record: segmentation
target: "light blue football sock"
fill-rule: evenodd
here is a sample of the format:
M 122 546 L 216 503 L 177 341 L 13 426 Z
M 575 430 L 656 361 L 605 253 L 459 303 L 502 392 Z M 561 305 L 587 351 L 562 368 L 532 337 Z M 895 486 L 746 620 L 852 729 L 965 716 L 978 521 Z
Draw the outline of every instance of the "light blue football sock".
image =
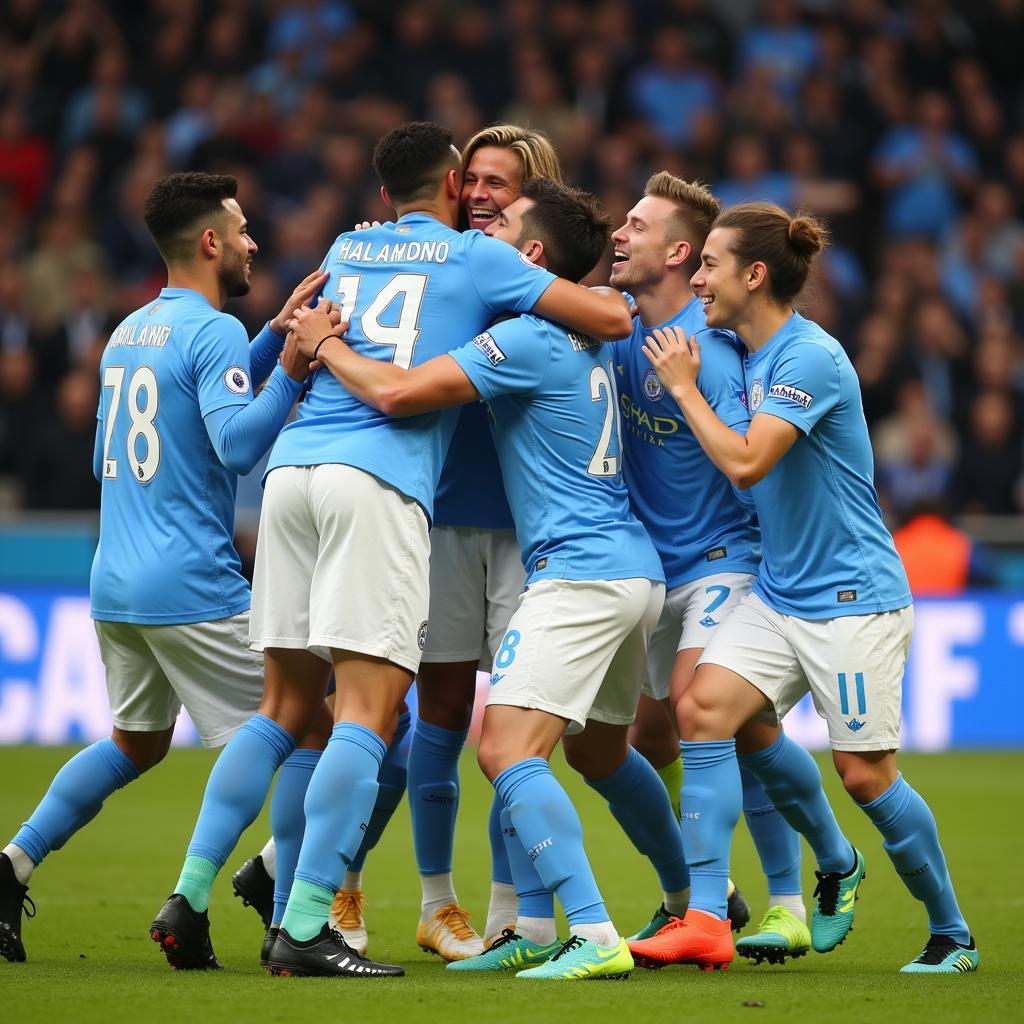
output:
M 132 760 L 108 737 L 82 750 L 70 759 L 55 775 L 46 794 L 12 841 L 38 865 L 53 850 L 60 849 L 70 837 L 98 814 L 105 799 L 117 790 L 138 778 L 140 772 Z
M 683 850 L 681 831 L 665 787 L 654 767 L 631 746 L 626 759 L 616 771 L 602 779 L 585 779 L 587 783 L 607 800 L 612 813 L 636 849 L 650 860 L 657 873 L 664 893 L 675 893 L 690 886 L 690 876 Z
M 495 789 L 508 810 L 519 839 L 543 884 L 557 895 L 571 926 L 606 922 L 609 918 L 584 850 L 582 827 L 575 808 L 543 759 L 530 758 L 511 766 L 494 779 Z
M 371 730 L 357 723 L 342 722 L 335 725 L 329 742 L 308 786 L 305 801 L 306 827 L 292 888 L 282 925 L 294 939 L 301 941 L 314 937 L 327 920 L 331 902 L 359 848 L 373 812 L 378 790 L 378 775 L 387 749 L 382 739 Z M 298 888 L 299 880 L 311 885 Z M 323 893 L 330 894 L 324 905 Z
M 450 730 L 433 725 L 420 719 L 416 723 L 410 747 L 408 762 L 408 781 L 414 845 L 418 870 L 421 875 L 447 874 L 452 872 L 454 834 L 459 796 L 458 763 L 469 730 Z
M 782 733 L 772 745 L 760 751 L 742 756 L 742 764 L 756 775 L 774 806 L 792 827 L 806 838 L 814 853 L 821 871 L 847 873 L 854 864 L 853 848 L 840 829 L 822 788 L 820 772 L 813 758 L 806 750 Z
M 295 739 L 271 718 L 258 714 L 248 720 L 235 734 L 224 748 L 210 774 L 196 826 L 187 851 L 186 865 L 175 891 L 184 895 L 194 910 L 202 912 L 206 908 L 213 879 L 235 847 L 241 834 L 255 819 L 264 804 L 275 773 L 295 749 Z M 200 859 L 213 866 L 200 865 L 196 859 Z
M 554 918 L 554 897 L 552 892 L 544 885 L 517 834 L 508 809 L 503 806 L 496 793 L 495 803 L 499 808 L 499 818 L 503 842 L 507 850 L 507 857 L 511 878 L 519 903 L 518 915 L 525 918 Z
M 681 796 L 681 831 L 689 865 L 691 884 L 689 907 L 705 911 L 723 920 L 727 915 L 728 883 L 731 840 L 742 807 L 742 791 L 735 751 L 735 739 L 717 741 L 683 741 L 682 746 L 684 772 Z
M 962 945 L 969 945 L 970 931 L 960 911 L 939 840 L 935 818 L 925 801 L 904 779 L 901 773 L 892 785 L 880 796 L 868 804 L 859 805 L 882 834 L 884 847 L 902 881 L 913 896 L 925 904 L 929 919 L 929 930 L 932 934 L 949 935 Z
M 400 805 L 406 791 L 407 775 L 407 764 L 409 755 L 411 714 L 407 711 L 401 714 L 395 732 L 382 763 L 378 778 L 378 793 L 373 811 L 361 845 L 348 870 L 361 873 L 368 854 L 377 844 L 394 813 Z
M 280 924 L 286 907 L 303 838 L 305 825 L 304 799 L 312 775 L 322 755 L 322 751 L 311 749 L 296 749 L 280 768 L 270 805 L 270 822 L 276 849 L 273 924 Z
M 488 824 L 489 841 L 491 850 L 492 881 L 499 884 L 514 885 L 514 881 L 508 851 L 502 826 L 506 825 L 511 828 L 510 819 L 503 823 L 503 814 L 507 819 L 507 813 L 499 797 L 495 793 L 491 803 Z
M 768 884 L 769 897 L 781 895 L 800 895 L 802 891 L 801 878 L 801 849 L 799 836 L 772 804 L 759 780 L 746 765 L 741 755 L 739 761 L 743 795 L 743 811 Z

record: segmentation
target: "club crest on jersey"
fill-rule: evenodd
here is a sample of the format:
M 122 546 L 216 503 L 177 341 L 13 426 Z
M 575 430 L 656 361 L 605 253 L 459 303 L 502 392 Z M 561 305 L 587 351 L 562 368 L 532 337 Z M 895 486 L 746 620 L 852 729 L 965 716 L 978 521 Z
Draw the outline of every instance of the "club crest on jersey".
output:
M 506 357 L 489 332 L 484 332 L 472 339 L 472 344 L 479 349 L 493 366 L 497 366 L 501 363 L 505 361 Z
M 801 406 L 806 409 L 809 408 L 813 400 L 813 395 L 799 388 L 784 384 L 774 384 L 770 388 L 768 393 L 769 397 L 785 400 Z
M 764 390 L 763 381 L 759 378 L 754 380 L 750 389 L 749 397 L 750 407 L 751 411 L 756 411 L 764 399 Z
M 249 379 L 247 373 L 240 366 L 232 366 L 226 372 L 223 378 L 223 382 L 226 388 L 233 393 L 239 395 L 244 395 L 248 393 L 250 388 Z
M 658 401 L 664 395 L 664 388 L 654 369 L 648 369 L 644 375 L 642 383 L 642 388 L 645 395 L 650 401 Z

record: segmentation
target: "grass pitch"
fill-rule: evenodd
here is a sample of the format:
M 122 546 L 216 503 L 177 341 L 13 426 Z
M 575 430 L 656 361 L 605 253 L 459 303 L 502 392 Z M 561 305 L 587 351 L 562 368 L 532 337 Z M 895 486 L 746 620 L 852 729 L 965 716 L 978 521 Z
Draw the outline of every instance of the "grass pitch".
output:
M 148 924 L 175 883 L 213 755 L 200 750 L 173 750 L 162 766 L 110 800 L 99 817 L 35 873 L 32 889 L 39 915 L 24 928 L 29 961 L 21 965 L 0 961 L 0 1020 L 5 1022 L 70 1021 L 256 1022 L 343 1021 L 444 1021 L 612 1019 L 649 1022 L 914 1021 L 932 1018 L 946 1022 L 1019 1019 L 1024 983 L 1018 963 L 1024 896 L 1015 882 L 1020 843 L 1016 823 L 1024 794 L 1024 757 L 1010 752 L 904 756 L 901 767 L 935 810 L 963 909 L 980 944 L 980 973 L 938 978 L 899 976 L 897 968 L 917 954 L 927 936 L 924 915 L 899 882 L 869 821 L 845 798 L 829 765 L 822 761 L 827 791 L 849 836 L 865 852 L 868 868 L 853 934 L 831 955 L 810 954 L 781 968 L 738 960 L 727 972 L 704 975 L 691 966 L 636 972 L 625 984 L 526 984 L 511 976 L 457 977 L 446 973 L 440 961 L 421 952 L 413 941 L 419 901 L 407 807 L 402 807 L 367 864 L 365 879 L 371 955 L 404 964 L 408 977 L 384 982 L 268 978 L 256 960 L 262 933 L 257 916 L 230 895 L 230 873 L 240 861 L 260 850 L 266 834 L 265 816 L 246 835 L 216 885 L 210 908 L 215 949 L 226 970 L 212 974 L 174 974 L 147 935 Z M 656 876 L 630 847 L 601 800 L 562 765 L 555 768 L 581 811 L 588 849 L 614 920 L 625 933 L 643 925 L 659 902 Z M 467 757 L 455 865 L 458 892 L 482 929 L 489 881 L 486 821 L 490 789 Z M 69 753 L 68 749 L 0 748 L 0 841 L 5 842 L 32 808 Z M 750 840 L 742 823 L 734 843 L 733 872 L 758 918 L 765 908 L 766 890 Z M 805 895 L 814 890 L 809 851 L 805 850 Z

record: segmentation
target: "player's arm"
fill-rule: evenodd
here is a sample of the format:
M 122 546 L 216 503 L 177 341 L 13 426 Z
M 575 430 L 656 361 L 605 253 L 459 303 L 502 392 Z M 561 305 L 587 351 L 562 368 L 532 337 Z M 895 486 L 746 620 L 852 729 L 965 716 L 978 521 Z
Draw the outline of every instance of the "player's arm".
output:
M 609 287 L 588 288 L 560 278 L 552 282 L 532 307 L 532 312 L 603 341 L 612 341 L 627 337 L 631 333 L 632 327 L 628 304 L 621 293 Z
M 280 310 L 261 330 L 252 340 L 249 349 L 250 376 L 255 384 L 260 384 L 271 374 L 282 352 L 287 334 L 286 322 L 295 308 L 309 305 L 320 292 L 328 276 L 321 268 L 308 275 L 297 285 Z
M 761 413 L 754 416 L 745 435 L 726 426 L 711 408 L 696 383 L 700 365 L 700 347 L 694 338 L 688 341 L 682 329 L 674 327 L 667 330 L 658 329 L 645 339 L 644 351 L 663 384 L 680 407 L 690 428 L 709 457 L 739 490 L 745 490 L 762 480 L 787 452 L 798 436 L 799 430 L 794 424 L 773 415 Z
M 466 374 L 449 355 L 439 356 L 415 367 L 407 369 L 357 354 L 339 337 L 348 326 L 345 322 L 334 327 L 320 310 L 299 309 L 289 324 L 300 351 L 315 357 L 354 397 L 390 416 L 408 416 L 464 404 L 477 400 L 480 396 Z

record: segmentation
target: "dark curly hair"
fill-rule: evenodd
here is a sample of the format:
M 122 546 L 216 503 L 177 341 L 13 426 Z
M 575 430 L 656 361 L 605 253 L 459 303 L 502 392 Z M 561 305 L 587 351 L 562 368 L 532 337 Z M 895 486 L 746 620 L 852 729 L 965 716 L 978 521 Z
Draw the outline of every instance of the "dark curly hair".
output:
M 375 148 L 373 156 L 373 167 L 393 203 L 400 204 L 432 196 L 448 169 L 459 166 L 461 160 L 453 146 L 453 134 L 437 123 L 420 121 L 403 124 L 382 137 Z
M 187 259 L 191 253 L 191 247 L 197 231 L 204 229 L 208 221 L 224 214 L 223 200 L 237 195 L 237 179 L 232 176 L 195 172 L 182 172 L 165 176 L 157 181 L 146 199 L 143 216 L 148 229 L 165 261 L 170 264 Z

